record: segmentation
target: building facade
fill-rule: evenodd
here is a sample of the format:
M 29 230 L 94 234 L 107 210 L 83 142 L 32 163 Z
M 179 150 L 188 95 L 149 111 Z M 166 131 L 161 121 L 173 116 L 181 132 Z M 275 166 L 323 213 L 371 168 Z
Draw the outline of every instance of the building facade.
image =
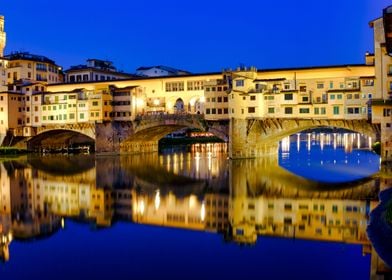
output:
M 6 68 L 7 78 L 7 84 L 11 85 L 22 80 L 25 80 L 35 82 L 44 82 L 48 84 L 60 83 L 64 81 L 63 80 L 61 69 L 54 61 L 44 56 L 37 55 L 26 52 L 15 52 L 3 57 L 8 60 L 8 64 Z
M 372 122 L 380 125 L 381 137 L 381 154 L 383 159 L 387 161 L 392 160 L 392 53 L 391 49 L 392 43 L 389 37 L 392 20 L 392 7 L 389 7 L 383 10 L 383 17 L 382 17 L 370 22 L 370 27 L 373 28 L 374 34 L 374 43 L 375 75 L 375 89 L 376 95 L 372 103 L 373 112 L 372 117 Z

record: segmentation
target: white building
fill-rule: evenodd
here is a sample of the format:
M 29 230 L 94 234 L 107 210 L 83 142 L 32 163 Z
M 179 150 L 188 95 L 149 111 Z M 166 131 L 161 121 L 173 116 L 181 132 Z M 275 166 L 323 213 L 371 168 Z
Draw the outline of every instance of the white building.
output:
M 65 71 L 65 82 L 68 83 L 89 82 L 94 81 L 117 80 L 129 79 L 135 76 L 134 75 L 122 72 L 116 69 L 111 61 L 107 61 L 96 59 L 89 59 L 86 61 L 86 65 L 81 65 L 71 66 L 71 68 Z
M 140 67 L 136 70 L 136 74 L 140 76 L 149 77 L 170 76 L 174 76 L 187 75 L 191 74 L 190 72 L 182 70 L 177 69 L 170 67 L 159 65 L 160 66 Z

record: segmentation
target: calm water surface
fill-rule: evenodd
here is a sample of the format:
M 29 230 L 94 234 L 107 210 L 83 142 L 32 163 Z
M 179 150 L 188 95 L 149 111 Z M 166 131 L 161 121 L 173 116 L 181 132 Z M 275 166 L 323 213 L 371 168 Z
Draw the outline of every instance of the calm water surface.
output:
M 160 154 L 113 157 L 65 156 L 29 157 L 6 161 L 0 164 L 0 215 L 1 250 L 0 279 L 131 279 L 171 278 L 176 279 L 209 279 L 258 277 L 268 279 L 369 279 L 375 263 L 372 258 L 379 259 L 367 236 L 368 215 L 377 206 L 381 180 L 368 178 L 380 169 L 380 159 L 367 149 L 369 142 L 353 134 L 322 135 L 318 134 L 303 134 L 284 139 L 278 156 L 254 160 L 227 161 L 226 145 L 220 144 L 203 144 L 163 149 Z

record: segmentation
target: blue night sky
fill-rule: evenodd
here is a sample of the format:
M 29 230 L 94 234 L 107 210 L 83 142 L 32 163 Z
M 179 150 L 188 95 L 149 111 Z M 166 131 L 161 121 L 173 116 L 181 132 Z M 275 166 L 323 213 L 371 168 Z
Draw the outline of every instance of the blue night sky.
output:
M 47 56 L 66 68 L 70 66 L 84 63 L 87 58 L 111 59 L 118 68 L 132 73 L 137 67 L 163 64 L 195 72 L 220 71 L 224 68 L 237 66 L 241 63 L 247 65 L 253 65 L 259 68 L 273 68 L 360 63 L 364 63 L 364 54 L 367 50 L 373 51 L 372 30 L 368 25 L 369 21 L 381 16 L 382 9 L 392 3 L 386 0 L 300 0 L 262 1 L 258 0 L 228 1 L 212 1 L 208 0 L 188 1 L 171 0 L 163 1 L 156 0 L 144 1 L 114 0 L 107 2 L 92 0 L 71 0 L 63 1 L 35 0 L 1 0 L 0 13 L 6 17 L 6 28 L 8 39 L 6 53 L 14 51 L 26 51 Z

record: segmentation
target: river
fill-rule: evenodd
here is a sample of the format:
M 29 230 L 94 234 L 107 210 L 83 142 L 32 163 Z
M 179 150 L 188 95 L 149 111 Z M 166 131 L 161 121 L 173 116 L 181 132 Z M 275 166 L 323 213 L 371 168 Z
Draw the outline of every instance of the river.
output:
M 78 155 L 27 156 L 3 160 L 0 165 L 0 218 L 1 250 L 0 279 L 79 279 L 83 278 L 106 279 L 139 279 L 164 278 L 181 279 L 244 278 L 257 276 L 266 279 L 368 279 L 385 270 L 385 264 L 374 249 L 384 244 L 371 244 L 367 234 L 369 219 L 373 209 L 378 209 L 378 197 L 380 190 L 389 188 L 389 181 L 380 177 L 380 158 L 368 149 L 373 144 L 359 134 L 339 133 L 332 134 L 304 133 L 282 139 L 279 154 L 261 159 L 227 160 L 227 145 L 218 143 L 165 147 L 157 154 L 110 156 Z

